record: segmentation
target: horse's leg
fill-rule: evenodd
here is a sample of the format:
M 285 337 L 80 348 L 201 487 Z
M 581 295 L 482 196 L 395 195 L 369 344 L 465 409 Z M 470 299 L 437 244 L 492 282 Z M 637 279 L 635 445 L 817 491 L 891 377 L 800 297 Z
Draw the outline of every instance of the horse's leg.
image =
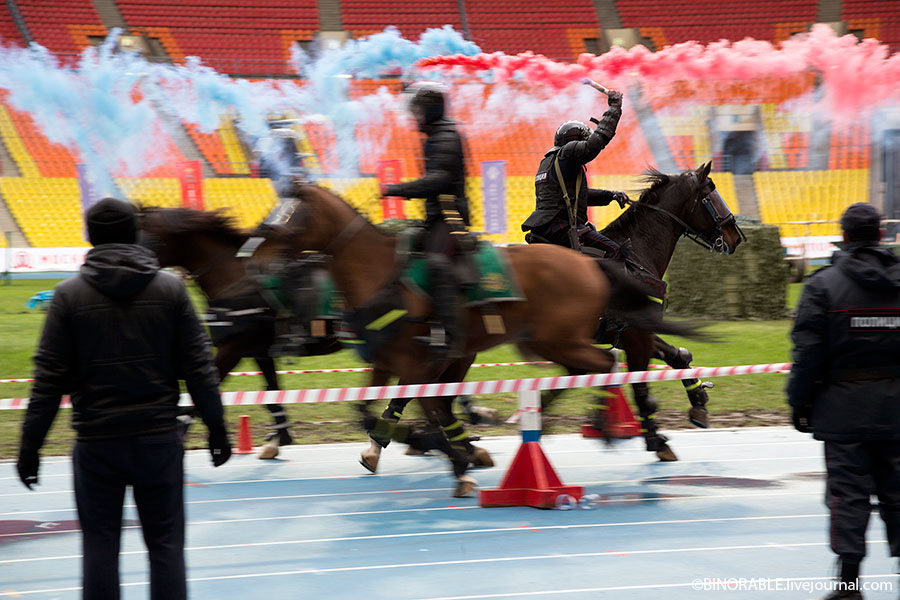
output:
M 691 406 L 688 415 L 690 422 L 694 425 L 701 428 L 708 428 L 708 412 L 706 406 L 709 400 L 706 389 L 714 387 L 712 382 L 703 382 L 698 379 L 684 379 L 682 383 L 687 393 Z M 689 369 L 693 356 L 687 348 L 677 348 L 655 335 L 654 340 L 656 351 L 655 357 L 662 360 L 674 369 Z
M 399 421 L 403 410 L 411 399 L 402 398 L 391 400 L 379 419 L 372 416 L 369 410 L 371 404 L 377 400 L 366 401 L 359 404 L 362 415 L 364 427 L 368 432 L 369 438 L 369 447 L 362 451 L 359 463 L 372 473 L 376 471 L 379 462 L 382 449 L 388 446 L 392 437 L 394 424 Z M 379 368 L 373 368 L 369 386 L 382 386 L 387 385 L 391 374 Z
M 266 409 L 270 412 L 273 422 L 270 426 L 271 432 L 266 435 L 266 442 L 271 441 L 276 438 L 279 446 L 290 445 L 294 441 L 289 430 L 290 426 L 284 406 L 280 404 L 265 404 Z M 258 356 L 254 358 L 266 382 L 266 391 L 272 391 L 281 389 L 277 377 L 274 360 L 270 357 L 266 356 Z
M 644 436 L 647 450 L 655 453 L 661 461 L 674 461 L 679 459 L 667 444 L 669 438 L 659 433 L 655 420 L 652 415 L 657 411 L 657 403 L 650 395 L 648 384 L 639 382 L 632 384 L 641 425 L 641 430 Z M 647 369 L 651 356 L 655 351 L 653 335 L 626 327 L 622 332 L 620 340 L 620 347 L 626 352 L 629 371 L 643 371 Z

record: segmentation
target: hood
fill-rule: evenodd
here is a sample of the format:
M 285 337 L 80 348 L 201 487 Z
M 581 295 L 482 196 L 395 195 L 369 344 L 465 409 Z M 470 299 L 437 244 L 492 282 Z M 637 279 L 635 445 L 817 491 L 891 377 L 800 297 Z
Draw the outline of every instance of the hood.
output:
M 81 276 L 92 286 L 106 295 L 117 298 L 131 297 L 145 288 L 155 276 L 160 268 L 154 253 L 146 248 L 132 244 L 102 244 L 94 248 L 87 253 L 85 262 L 80 269 Z
M 851 244 L 844 249 L 834 253 L 832 261 L 834 265 L 841 269 L 854 281 L 864 288 L 870 290 L 893 291 L 900 292 L 900 258 L 890 249 L 884 247 L 872 245 L 855 245 Z

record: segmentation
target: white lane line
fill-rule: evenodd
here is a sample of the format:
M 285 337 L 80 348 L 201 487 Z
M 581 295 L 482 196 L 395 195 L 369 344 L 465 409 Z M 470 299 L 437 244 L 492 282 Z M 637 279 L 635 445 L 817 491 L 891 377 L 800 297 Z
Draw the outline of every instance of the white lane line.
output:
M 563 559 L 612 557 L 620 557 L 621 553 L 603 552 L 536 555 L 512 557 L 495 557 L 479 559 L 467 559 L 410 563 L 401 563 L 344 567 L 302 569 L 286 571 L 250 573 L 229 575 L 188 578 L 189 582 L 221 581 L 296 575 L 338 573 L 385 570 L 394 569 L 501 563 L 525 561 L 553 561 Z M 628 556 L 643 555 L 693 553 L 751 550 L 771 550 L 772 546 L 765 544 L 753 545 L 697 547 L 638 550 L 627 550 Z M 77 590 L 82 588 L 70 588 L 18 591 L 14 594 L 25 595 Z M 828 542 L 800 542 L 783 545 L 787 547 L 798 548 L 828 546 Z M 141 586 L 148 585 L 148 581 L 121 583 L 123 587 Z M 888 540 L 881 539 L 867 541 L 867 544 L 886 544 Z M 895 574 L 877 576 L 894 578 Z M 648 585 L 647 590 L 657 586 Z M 475 596 L 472 598 L 481 598 L 486 596 Z
M 401 538 L 504 533 L 508 532 L 529 533 L 536 531 L 571 530 L 583 530 L 601 528 L 653 526 L 669 525 L 754 521 L 768 521 L 792 519 L 813 519 L 824 518 L 829 515 L 824 514 L 812 514 L 706 518 L 583 524 L 565 525 L 526 525 L 511 527 L 415 532 L 399 534 L 389 534 L 308 539 L 304 540 L 284 540 L 268 542 L 256 542 L 203 546 L 187 547 L 185 551 L 197 551 L 289 545 L 397 539 Z M 8 564 L 82 558 L 82 554 L 0 560 L 0 564 Z M 340 513 L 278 517 L 282 519 L 344 516 L 356 514 L 372 514 L 380 511 L 363 513 Z M 119 552 L 123 555 L 146 555 L 146 550 Z M 187 525 L 208 524 L 217 524 L 222 522 L 211 521 L 205 522 L 190 523 Z M 784 547 L 785 544 L 766 544 L 774 548 Z M 406 511 L 381 511 L 385 513 L 392 512 L 417 512 L 414 510 Z M 455 510 L 451 507 L 427 510 Z M 122 529 L 136 529 L 140 526 L 127 526 Z M 253 521 L 258 519 L 241 519 L 236 521 Z M 67 532 L 75 532 L 80 530 L 70 530 Z
M 370 473 L 346 476 L 337 476 L 333 475 L 325 476 L 289 478 L 273 478 L 242 480 L 232 480 L 212 482 L 191 482 L 203 486 L 232 485 L 262 483 L 344 480 L 396 477 L 431 475 L 449 475 L 449 471 L 445 469 L 439 470 L 403 472 L 404 473 Z M 794 456 L 760 457 L 721 459 L 679 460 L 678 465 L 691 464 L 703 464 L 775 461 L 822 460 L 822 455 L 814 456 Z M 29 491 L 24 489 L 20 492 L 0 495 L 0 497 L 11 497 L 29 495 L 71 494 L 74 490 L 70 489 L 47 491 Z M 604 465 L 605 468 L 612 469 L 624 467 L 637 467 L 646 466 L 658 463 L 643 461 L 627 463 L 611 463 Z M 557 466 L 557 470 L 565 471 L 577 469 L 593 469 L 602 468 L 597 463 L 588 465 Z
M 657 497 L 641 498 L 634 498 L 620 497 L 598 500 L 603 503 L 627 503 L 669 501 L 702 500 L 715 500 L 719 498 L 741 498 L 783 496 L 821 496 L 822 490 L 803 492 L 759 492 L 744 494 L 671 495 L 662 495 Z M 344 496 L 353 496 L 383 494 L 416 494 L 424 492 L 446 492 L 446 488 L 421 488 L 406 490 L 387 490 L 352 492 L 258 497 L 246 497 L 236 498 L 187 501 L 186 505 L 279 500 Z M 73 508 L 14 512 L 10 513 L 0 513 L 0 516 L 13 516 L 27 514 L 37 514 L 41 515 L 58 512 L 70 512 L 77 509 Z M 482 509 L 478 505 L 455 507 L 455 509 L 465 508 L 467 510 Z M 594 485 L 601 482 L 583 482 L 578 485 Z M 641 493 L 643 492 L 625 491 L 620 494 Z M 132 504 L 126 504 L 124 508 L 137 508 Z M 8 534 L 0 534 L 1 537 Z
M 814 440 L 800 440 L 796 441 L 732 443 L 693 445 L 676 445 L 678 451 L 698 449 L 746 447 L 795 445 L 817 445 L 822 443 Z M 597 448 L 590 448 L 581 450 L 565 450 L 553 449 L 553 455 L 560 454 L 574 455 L 581 454 L 597 454 Z M 353 458 L 328 460 L 316 459 L 316 465 L 325 464 L 345 464 Z M 71 472 L 41 475 L 41 479 L 73 476 Z M 190 466 L 189 471 L 208 470 L 212 471 L 215 467 L 207 465 Z M 515 446 L 508 449 L 494 449 L 491 453 L 511 454 L 515 452 Z M 19 479 L 15 476 L 0 477 L 0 481 Z M 42 460 L 42 464 L 58 464 L 69 461 L 57 461 L 48 463 Z M 295 450 L 302 451 L 302 446 L 296 446 Z M 286 453 L 292 453 L 288 449 L 282 448 Z M 486 438 L 482 438 L 482 444 L 487 438 Z

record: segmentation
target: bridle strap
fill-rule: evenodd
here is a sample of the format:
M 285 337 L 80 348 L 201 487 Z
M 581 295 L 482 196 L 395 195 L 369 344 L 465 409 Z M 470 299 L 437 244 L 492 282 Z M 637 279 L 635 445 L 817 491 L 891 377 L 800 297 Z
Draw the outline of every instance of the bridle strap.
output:
M 332 255 L 341 249 L 365 226 L 367 222 L 362 216 L 357 214 L 355 218 L 330 242 L 322 252 L 328 255 Z

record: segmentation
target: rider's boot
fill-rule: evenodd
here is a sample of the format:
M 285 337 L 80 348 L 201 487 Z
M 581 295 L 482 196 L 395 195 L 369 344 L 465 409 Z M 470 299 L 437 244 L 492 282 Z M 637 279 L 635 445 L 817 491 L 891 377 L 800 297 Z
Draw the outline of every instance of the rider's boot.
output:
M 462 356 L 465 343 L 461 322 L 461 312 L 459 304 L 459 295 L 450 260 L 445 256 L 437 254 L 430 254 L 427 259 L 429 278 L 429 284 L 433 298 L 433 313 L 442 326 L 442 331 L 433 330 L 429 338 L 417 338 L 418 340 L 427 342 L 433 351 L 446 358 L 457 358 Z
M 612 258 L 623 261 L 629 258 L 633 252 L 631 238 L 625 240 L 618 248 Z

